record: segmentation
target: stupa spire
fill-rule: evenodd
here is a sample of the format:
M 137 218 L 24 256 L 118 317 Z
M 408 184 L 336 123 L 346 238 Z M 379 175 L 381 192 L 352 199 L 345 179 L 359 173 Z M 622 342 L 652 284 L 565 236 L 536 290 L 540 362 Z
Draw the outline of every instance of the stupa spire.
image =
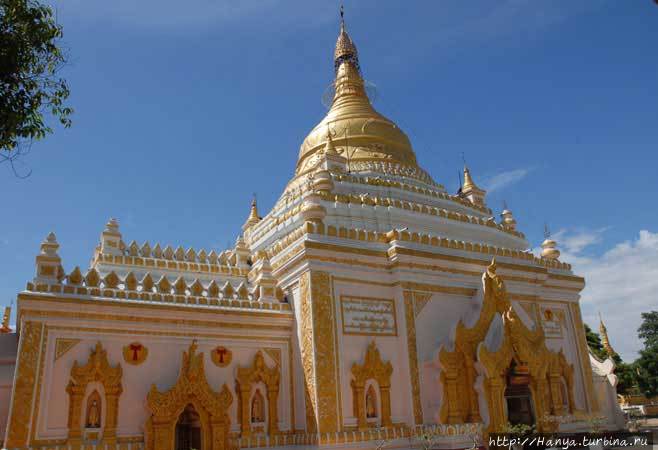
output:
M 599 333 L 601 337 L 601 341 L 604 349 L 609 356 L 614 356 L 616 353 L 611 346 L 607 332 L 607 328 L 605 326 L 599 311 L 599 317 L 600 321 L 599 328 Z
M 254 194 L 251 204 L 250 213 L 244 225 L 243 226 L 243 230 L 246 230 L 259 222 L 261 219 L 258 213 L 256 197 Z
M 344 9 L 341 4 L 340 13 L 340 17 L 341 19 L 339 36 L 338 36 L 335 48 L 334 57 L 334 67 L 336 72 L 337 72 L 342 62 L 346 61 L 350 62 L 359 72 L 358 52 L 356 46 L 347 32 L 344 19 Z
M 335 78 L 334 83 L 335 93 L 333 101 L 332 109 L 350 106 L 358 106 L 362 109 L 366 110 L 371 114 L 377 114 L 372 108 L 366 93 L 364 82 L 361 73 L 358 56 L 358 52 L 355 44 L 347 32 L 344 20 L 344 13 L 341 6 L 341 25 L 334 52 L 334 60 Z
M 474 204 L 484 206 L 485 200 L 486 191 L 478 187 L 473 180 L 470 173 L 468 167 L 464 164 L 463 175 L 463 183 L 460 191 L 460 195 L 470 201 Z
M 4 313 L 3 315 L 2 322 L 0 325 L 0 333 L 10 333 L 12 330 L 9 325 L 10 323 L 11 309 L 11 305 L 5 307 Z
M 551 235 L 547 224 L 545 224 L 544 229 L 544 233 L 545 239 L 541 245 L 542 250 L 541 253 L 541 257 L 548 260 L 557 260 L 560 255 L 560 251 L 556 248 L 557 244 L 555 240 L 551 239 Z
M 357 48 L 349 34 L 345 23 L 343 10 L 341 10 L 340 28 L 334 52 L 334 81 L 332 85 L 334 92 L 331 106 L 325 117 L 307 136 L 301 146 L 296 171 L 297 175 L 307 171 L 319 163 L 312 156 L 317 153 L 332 153 L 332 148 L 341 149 L 340 155 L 347 160 L 346 164 L 351 169 L 353 161 L 384 161 L 388 164 L 395 163 L 417 168 L 416 158 L 408 138 L 396 124 L 379 113 L 374 109 L 366 92 L 364 79 L 361 74 Z M 332 130 L 330 138 L 327 132 L 327 127 Z

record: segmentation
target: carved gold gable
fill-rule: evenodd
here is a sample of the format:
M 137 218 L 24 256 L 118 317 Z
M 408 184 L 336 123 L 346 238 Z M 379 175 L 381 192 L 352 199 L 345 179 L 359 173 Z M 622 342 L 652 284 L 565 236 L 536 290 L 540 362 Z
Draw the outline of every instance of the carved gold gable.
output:
M 54 359 L 56 361 L 76 345 L 80 342 L 80 339 L 66 338 L 57 338 L 55 345 L 55 354 Z

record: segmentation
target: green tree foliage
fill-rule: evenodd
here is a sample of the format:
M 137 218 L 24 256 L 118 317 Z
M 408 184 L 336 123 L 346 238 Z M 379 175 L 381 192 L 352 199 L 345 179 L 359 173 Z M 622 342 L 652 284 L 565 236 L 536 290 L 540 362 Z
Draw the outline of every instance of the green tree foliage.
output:
M 658 311 L 653 311 L 641 314 L 643 321 L 641 325 L 638 329 L 638 335 L 640 339 L 644 342 L 645 348 L 654 347 L 658 347 Z
M 652 311 L 648 313 L 642 313 L 642 317 L 643 321 L 638 330 L 638 335 L 643 341 L 644 345 L 644 349 L 640 351 L 640 358 L 636 361 L 637 369 L 638 384 L 643 394 L 649 398 L 658 395 L 658 311 Z
M 658 395 L 658 346 L 649 348 L 640 351 L 640 357 L 636 362 L 638 369 L 638 384 L 641 391 L 647 398 L 650 398 Z
M 65 127 L 70 127 L 72 109 L 64 104 L 69 95 L 69 89 L 65 80 L 58 77 L 57 73 L 66 62 L 66 58 L 60 46 L 62 35 L 62 27 L 57 24 L 51 8 L 34 0 L 0 0 L 0 161 L 11 159 L 13 155 L 20 153 L 21 146 L 43 138 L 52 131 L 43 115 L 49 113 Z
M 608 356 L 602 344 L 601 339 L 598 333 L 594 332 L 586 323 L 585 325 L 586 340 L 590 349 L 595 356 L 602 360 L 606 359 Z

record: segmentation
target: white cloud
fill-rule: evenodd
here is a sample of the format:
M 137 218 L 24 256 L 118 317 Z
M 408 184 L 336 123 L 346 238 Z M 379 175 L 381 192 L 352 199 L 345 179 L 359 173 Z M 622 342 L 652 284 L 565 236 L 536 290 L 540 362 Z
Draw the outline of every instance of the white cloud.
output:
M 589 245 L 600 242 L 605 229 L 589 232 L 581 231 L 574 234 L 564 231 L 556 233 L 554 237 L 558 243 L 564 242 L 566 251 L 562 252 L 561 260 L 572 264 L 575 273 L 586 278 L 586 287 L 582 294 L 581 305 L 585 322 L 595 329 L 598 329 L 598 312 L 602 314 L 612 345 L 625 361 L 633 361 L 637 356 L 637 352 L 642 346 L 637 334 L 637 329 L 641 323 L 641 313 L 658 309 L 658 234 L 643 229 L 635 239 L 616 244 L 598 257 L 582 256 L 581 251 Z
M 499 173 L 487 179 L 483 184 L 484 188 L 489 194 L 501 190 L 522 180 L 530 173 L 531 169 L 527 168 L 523 168 Z
M 587 247 L 601 242 L 603 235 L 610 227 L 604 227 L 593 230 L 571 230 L 563 229 L 554 234 L 553 237 L 570 254 L 577 254 L 583 251 Z

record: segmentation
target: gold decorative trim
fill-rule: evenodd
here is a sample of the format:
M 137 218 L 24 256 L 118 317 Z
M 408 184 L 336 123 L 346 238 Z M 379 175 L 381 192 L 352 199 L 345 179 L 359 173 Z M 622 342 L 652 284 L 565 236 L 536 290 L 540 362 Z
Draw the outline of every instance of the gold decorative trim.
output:
M 62 303 L 83 304 L 89 304 L 112 307 L 117 306 L 124 308 L 139 308 L 156 309 L 180 312 L 188 311 L 198 315 L 268 317 L 266 318 L 293 318 L 289 303 L 266 303 L 248 300 L 234 299 L 225 301 L 226 305 L 214 304 L 212 308 L 204 307 L 198 309 L 182 303 L 177 305 L 172 296 L 171 304 L 144 301 L 135 299 L 128 299 L 117 297 L 85 298 L 78 296 L 70 296 L 65 293 L 57 292 L 50 292 L 60 295 L 43 295 L 38 291 L 24 291 L 18 294 L 18 301 L 27 300 Z M 250 308 L 250 303 L 259 304 L 260 308 Z M 84 295 L 94 297 L 100 297 L 100 290 L 98 295 L 88 293 Z M 284 309 L 261 309 L 261 308 L 278 307 Z M 247 312 L 237 308 L 249 308 Z M 55 289 L 58 285 L 49 285 Z
M 417 426 L 423 424 L 423 417 L 422 404 L 420 394 L 420 380 L 417 347 L 415 321 L 416 315 L 414 311 L 414 292 L 406 290 L 403 293 L 404 298 L 408 351 L 411 385 L 411 391 L 413 403 L 414 422 Z
M 337 355 L 335 340 L 336 321 L 333 298 L 331 288 L 330 276 L 327 272 L 311 271 L 310 276 L 311 299 L 313 307 L 312 311 L 313 333 L 315 348 L 315 368 L 317 397 L 319 405 L 317 416 L 318 422 L 318 432 L 326 432 L 337 431 L 341 428 L 338 422 L 340 405 L 338 403 L 338 381 L 336 361 Z
M 252 434 L 250 413 L 251 391 L 253 383 L 262 382 L 265 384 L 267 393 L 268 413 L 267 418 L 267 430 L 269 437 L 279 433 L 278 422 L 278 401 L 279 387 L 281 375 L 280 370 L 280 365 L 276 365 L 270 369 L 266 364 L 262 352 L 258 351 L 255 356 L 251 367 L 239 367 L 237 370 L 237 386 L 240 398 L 240 411 L 241 437 L 248 437 Z
M 263 351 L 274 360 L 278 367 L 281 365 L 281 350 L 278 348 L 263 348 Z
M 69 394 L 68 435 L 68 442 L 75 447 L 81 444 L 85 425 L 81 420 L 83 403 L 87 385 L 92 382 L 100 382 L 103 387 L 105 397 L 103 407 L 106 411 L 103 427 L 103 442 L 112 445 L 116 443 L 116 432 L 118 417 L 118 406 L 119 398 L 123 390 L 121 381 L 123 373 L 122 367 L 118 363 L 114 368 L 109 364 L 107 352 L 98 341 L 96 345 L 91 352 L 87 363 L 81 367 L 76 360 L 70 372 L 70 379 L 65 391 Z
M 286 331 L 291 331 L 292 325 L 277 325 L 257 323 L 242 323 L 190 320 L 175 318 L 147 317 L 143 316 L 120 316 L 116 314 L 107 314 L 85 313 L 77 311 L 50 311 L 34 309 L 21 309 L 21 317 L 26 315 L 30 317 L 48 318 L 55 317 L 65 317 L 75 319 L 87 319 L 117 322 L 118 321 L 162 324 L 173 324 L 193 326 L 202 326 L 216 328 L 255 329 Z
M 391 387 L 391 375 L 393 371 L 393 367 L 390 361 L 383 362 L 374 340 L 368 346 L 363 364 L 353 363 L 351 370 L 353 378 L 351 385 L 353 390 L 354 411 L 357 417 L 357 429 L 364 430 L 368 428 L 367 418 L 365 385 L 368 380 L 374 379 L 378 383 L 381 408 L 380 422 L 378 426 L 385 427 L 392 427 L 391 416 L 390 387 Z
M 309 433 L 313 433 L 317 431 L 317 411 L 318 403 L 316 393 L 315 366 L 314 356 L 315 352 L 313 334 L 313 317 L 312 302 L 310 282 L 310 271 L 301 275 L 299 284 L 300 300 L 300 327 L 301 335 L 300 350 L 304 375 L 305 389 L 305 402 L 306 428 Z
M 540 325 L 533 330 L 525 326 L 513 308 L 503 280 L 496 272 L 495 258 L 483 275 L 484 297 L 480 315 L 474 326 L 467 329 L 461 320 L 457 323 L 454 350 L 442 348 L 438 354 L 442 369 L 441 380 L 445 397 L 441 411 L 442 423 L 481 422 L 478 397 L 474 387 L 477 376 L 475 365 L 479 361 L 485 369 L 484 387 L 489 413 L 489 432 L 501 431 L 508 420 L 504 406 L 504 394 L 508 370 L 513 360 L 517 365 L 525 367 L 530 378 L 530 386 L 539 431 L 551 431 L 551 425 L 540 419 L 547 415 L 563 415 L 562 380 L 566 382 L 570 412 L 573 412 L 573 369 L 566 361 L 562 352 L 553 352 L 546 347 L 543 329 Z M 504 333 L 502 346 L 497 351 L 490 351 L 480 344 L 488 332 L 495 315 L 501 315 Z
M 427 304 L 432 298 L 432 294 L 424 293 L 414 293 L 414 312 L 416 319 L 420 314 L 421 312 Z
M 37 374 L 41 343 L 44 326 L 41 322 L 28 321 L 23 324 L 21 332 L 16 373 L 12 396 L 12 401 L 5 445 L 8 448 L 14 448 L 23 447 L 28 445 L 29 430 L 35 391 L 37 384 Z
M 55 345 L 55 353 L 54 360 L 56 361 L 60 358 L 71 349 L 80 342 L 80 339 L 68 338 L 57 338 Z
M 41 391 L 43 384 L 46 354 L 47 354 L 49 326 L 44 323 L 44 327 L 40 352 L 38 382 L 36 390 L 34 412 L 32 419 L 30 443 L 31 445 L 35 445 L 36 438 L 38 427 L 38 423 L 40 411 Z
M 230 421 L 228 410 L 233 400 L 233 396 L 227 386 L 223 384 L 221 391 L 217 393 L 211 389 L 206 379 L 203 353 L 196 354 L 197 347 L 196 341 L 193 341 L 187 352 L 183 352 L 181 368 L 177 382 L 172 388 L 165 392 L 160 392 L 154 383 L 147 396 L 147 407 L 151 414 L 145 427 L 146 449 L 151 450 L 172 449 L 175 445 L 175 426 L 181 413 L 188 404 L 192 404 L 200 417 L 202 438 L 205 450 L 223 450 L 228 449 L 228 433 L 230 429 Z

